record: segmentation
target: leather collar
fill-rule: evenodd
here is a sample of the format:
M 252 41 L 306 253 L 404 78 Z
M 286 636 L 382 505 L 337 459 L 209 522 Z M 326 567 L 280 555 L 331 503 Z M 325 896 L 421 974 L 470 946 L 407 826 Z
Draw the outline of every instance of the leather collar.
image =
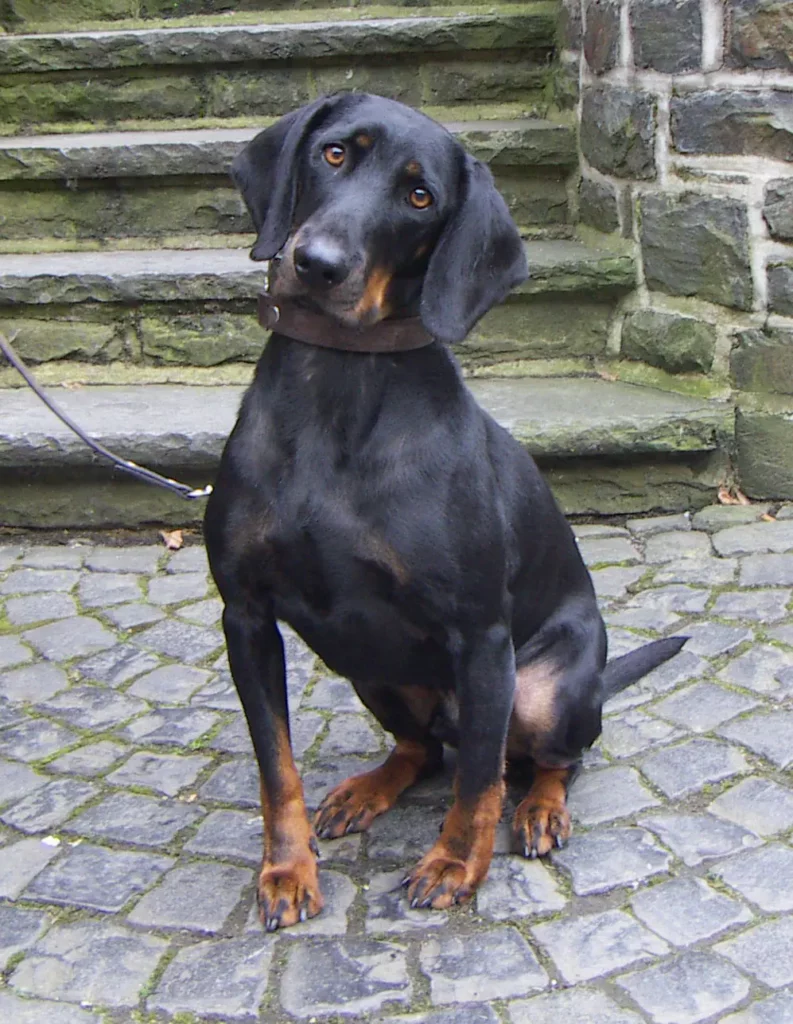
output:
M 261 292 L 258 298 L 258 322 L 267 329 L 308 344 L 341 351 L 365 353 L 394 353 L 415 350 L 431 344 L 435 339 L 427 332 L 419 317 L 400 319 L 387 319 L 365 328 L 346 327 L 335 322 L 325 315 L 306 310 L 287 300 L 277 299 L 267 292 Z

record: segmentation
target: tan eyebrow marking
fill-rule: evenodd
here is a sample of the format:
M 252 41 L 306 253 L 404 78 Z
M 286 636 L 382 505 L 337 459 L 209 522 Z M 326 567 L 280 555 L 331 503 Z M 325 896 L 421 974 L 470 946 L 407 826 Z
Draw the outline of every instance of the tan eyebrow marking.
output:
M 361 147 L 365 149 L 369 148 L 372 144 L 372 140 L 371 136 L 365 133 L 361 133 L 356 136 L 355 142 Z
M 421 177 L 423 172 L 421 164 L 416 160 L 411 160 L 406 166 L 406 173 L 411 176 L 416 177 Z

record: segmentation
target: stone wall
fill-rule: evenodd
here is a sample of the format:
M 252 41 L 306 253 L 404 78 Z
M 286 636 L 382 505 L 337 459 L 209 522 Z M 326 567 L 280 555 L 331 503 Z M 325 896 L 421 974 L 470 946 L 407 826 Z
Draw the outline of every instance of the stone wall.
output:
M 709 384 L 730 386 L 736 392 L 736 466 L 743 488 L 754 497 L 793 498 L 793 2 L 789 0 L 564 0 L 561 65 L 578 73 L 581 178 L 578 194 L 580 221 L 599 234 L 601 244 L 629 246 L 637 256 L 637 289 L 623 303 L 610 340 L 613 354 L 663 370 L 674 387 L 679 374 L 707 375 Z

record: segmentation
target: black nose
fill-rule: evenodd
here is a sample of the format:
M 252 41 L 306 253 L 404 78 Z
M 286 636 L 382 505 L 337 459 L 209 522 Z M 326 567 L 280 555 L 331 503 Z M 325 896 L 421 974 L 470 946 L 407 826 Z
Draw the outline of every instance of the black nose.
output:
M 349 273 L 350 267 L 341 249 L 331 240 L 318 238 L 297 246 L 294 251 L 294 264 L 296 272 L 301 281 L 312 288 L 328 289 L 336 286 L 345 280 Z

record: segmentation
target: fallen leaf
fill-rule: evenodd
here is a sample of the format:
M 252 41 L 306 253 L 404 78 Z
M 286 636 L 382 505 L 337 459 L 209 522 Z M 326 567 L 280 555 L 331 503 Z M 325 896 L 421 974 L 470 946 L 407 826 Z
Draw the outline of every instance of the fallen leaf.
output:
M 761 521 L 772 522 L 777 522 L 776 517 L 768 513 L 766 513 L 761 516 Z
M 726 486 L 721 486 L 718 491 L 718 502 L 724 505 L 734 505 L 739 504 L 738 500 L 734 497 L 732 495 Z
M 735 490 L 735 495 L 737 500 L 740 505 L 747 506 L 751 505 L 751 501 L 740 489 L 736 487 Z
M 183 530 L 175 530 L 173 531 L 160 531 L 160 535 L 165 545 L 168 550 L 179 550 L 184 544 Z

